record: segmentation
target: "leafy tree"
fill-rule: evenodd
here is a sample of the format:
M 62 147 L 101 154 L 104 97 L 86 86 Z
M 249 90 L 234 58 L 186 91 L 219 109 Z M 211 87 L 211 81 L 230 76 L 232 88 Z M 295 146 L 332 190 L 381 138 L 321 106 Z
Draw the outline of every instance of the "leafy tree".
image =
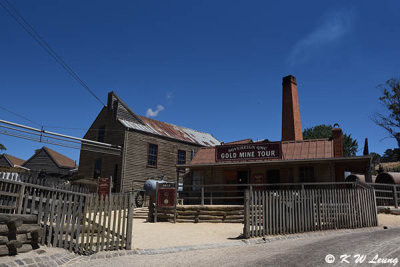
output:
M 381 160 L 381 156 L 378 153 L 372 152 L 371 151 L 370 156 L 372 156 L 372 165 L 375 166 L 379 164 Z
M 0 151 L 7 150 L 5 146 L 4 145 L 0 143 Z
M 400 149 L 394 148 L 396 149 L 386 149 L 384 153 L 381 158 L 381 161 L 384 162 L 392 162 L 399 161 L 400 155 Z
M 372 119 L 374 123 L 383 128 L 388 132 L 390 136 L 396 140 L 399 148 L 400 148 L 400 83 L 399 79 L 393 78 L 385 82 L 385 83 L 378 86 L 378 89 L 381 89 L 383 94 L 379 99 L 381 103 L 386 108 L 390 115 L 384 115 L 380 113 L 375 113 Z
M 303 132 L 303 139 L 307 140 L 308 139 L 332 138 L 332 131 L 333 127 L 332 125 L 328 125 L 322 124 L 323 125 L 319 125 L 309 128 L 305 129 Z M 358 149 L 358 144 L 357 140 L 353 139 L 350 134 L 343 134 L 343 150 L 344 156 L 355 156 Z

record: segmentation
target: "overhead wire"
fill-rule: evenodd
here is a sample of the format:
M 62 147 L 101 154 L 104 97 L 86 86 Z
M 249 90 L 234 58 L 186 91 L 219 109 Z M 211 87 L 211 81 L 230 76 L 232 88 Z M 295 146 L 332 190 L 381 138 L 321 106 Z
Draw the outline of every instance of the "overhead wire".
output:
M 39 123 L 26 117 L 22 115 L 12 111 L 0 105 L 0 109 L 1 109 L 14 115 L 21 118 L 34 124 L 40 126 L 41 126 L 43 125 Z
M 99 102 L 104 106 L 106 106 L 104 103 L 89 87 L 78 75 L 55 51 L 44 39 L 33 27 L 9 1 L 5 0 L 8 6 L 8 7 L 0 1 L 0 6 L 20 25 L 39 45 L 69 74 L 73 78 L 90 94 Z M 9 9 L 11 8 L 14 12 L 14 13 Z

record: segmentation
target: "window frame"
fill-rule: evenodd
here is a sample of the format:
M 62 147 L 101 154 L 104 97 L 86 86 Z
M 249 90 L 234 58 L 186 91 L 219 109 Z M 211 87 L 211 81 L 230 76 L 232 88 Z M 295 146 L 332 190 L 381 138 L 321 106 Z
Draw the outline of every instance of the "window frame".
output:
M 159 148 L 158 144 L 152 143 L 147 143 L 147 156 L 146 167 L 149 168 L 157 168 L 158 164 L 158 157 L 159 151 L 158 146 Z M 149 155 L 150 149 L 150 145 L 154 145 L 158 148 L 157 149 L 156 153 L 155 158 L 156 156 L 155 161 L 155 165 L 149 165 L 149 161 L 150 153 Z M 155 155 L 150 155 L 153 156 Z
M 186 164 L 187 157 L 186 157 L 187 155 L 185 154 L 187 154 L 185 150 L 179 149 L 177 151 L 177 165 L 182 165 Z M 179 155 L 180 157 L 180 152 L 183 152 L 184 154 L 184 162 L 182 163 L 180 163 L 180 159 Z

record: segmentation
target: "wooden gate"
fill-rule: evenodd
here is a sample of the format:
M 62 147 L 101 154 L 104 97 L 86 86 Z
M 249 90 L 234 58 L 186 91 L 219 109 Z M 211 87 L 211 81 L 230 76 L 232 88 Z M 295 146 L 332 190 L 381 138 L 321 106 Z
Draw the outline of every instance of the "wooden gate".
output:
M 99 198 L 97 195 L 71 191 L 18 181 L 0 178 L 0 212 L 16 214 L 32 214 L 37 215 L 38 221 L 36 222 L 44 227 L 44 236 L 41 243 L 51 246 L 64 248 L 79 253 L 89 253 L 106 250 L 131 249 L 132 227 L 133 220 L 134 198 L 133 193 L 125 194 L 112 194 L 109 196 Z
M 96 195 L 90 195 L 62 193 L 58 195 L 54 194 L 52 196 L 48 195 L 33 196 L 25 195 L 23 201 L 22 214 L 38 214 L 38 223 L 44 226 L 45 232 L 42 244 L 64 248 L 82 254 L 84 254 L 106 250 L 131 249 L 131 245 L 134 201 L 132 194 L 114 194 L 109 197 L 99 197 Z
M 377 211 L 374 190 L 363 188 L 353 188 L 351 189 L 323 189 L 254 191 L 246 190 L 245 195 L 245 209 L 244 236 L 247 238 L 269 235 L 288 234 L 304 232 L 348 228 L 355 228 L 377 226 Z

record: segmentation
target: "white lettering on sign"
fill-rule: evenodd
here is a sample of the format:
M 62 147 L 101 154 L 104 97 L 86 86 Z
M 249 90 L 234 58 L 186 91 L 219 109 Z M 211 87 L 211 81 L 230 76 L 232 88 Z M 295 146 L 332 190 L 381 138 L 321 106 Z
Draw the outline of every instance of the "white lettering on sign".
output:
M 221 156 L 222 159 L 233 159 L 237 157 L 237 153 L 222 153 Z

